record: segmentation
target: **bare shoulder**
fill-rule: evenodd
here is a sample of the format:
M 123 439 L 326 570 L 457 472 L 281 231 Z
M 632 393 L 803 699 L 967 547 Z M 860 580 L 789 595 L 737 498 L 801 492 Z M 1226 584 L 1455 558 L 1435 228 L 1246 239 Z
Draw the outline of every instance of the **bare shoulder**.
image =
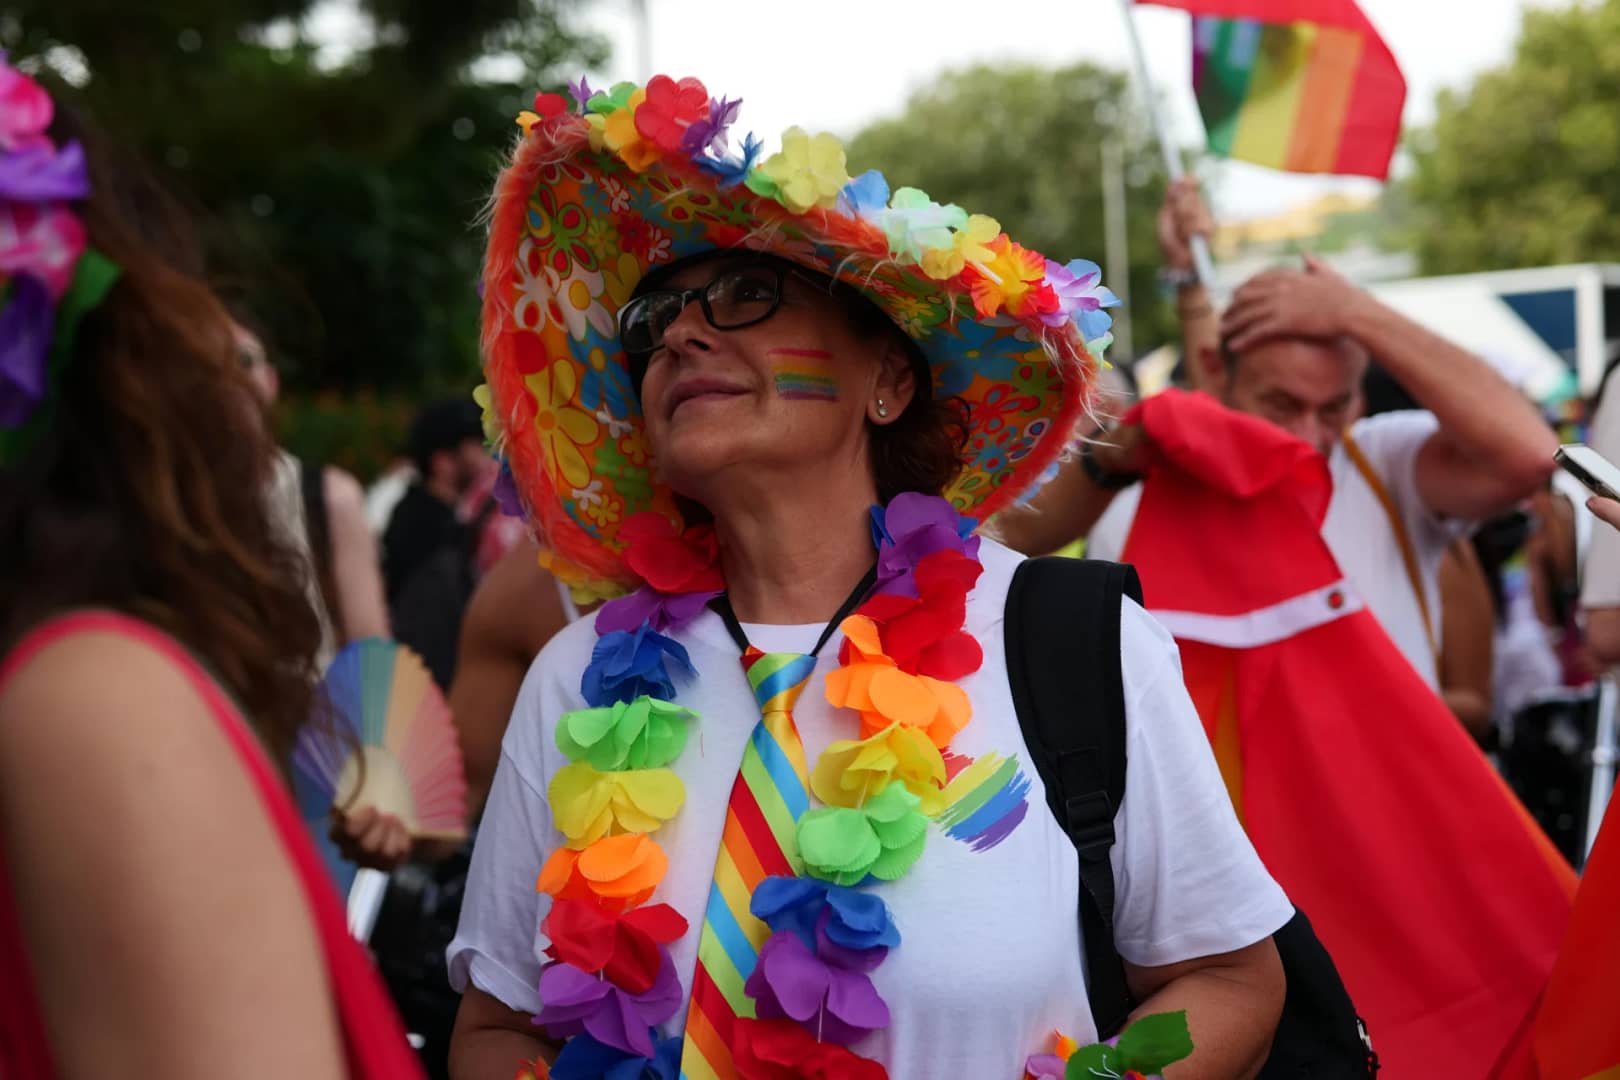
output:
M 29 752 L 47 754 L 56 746 L 72 747 L 83 764 L 91 769 L 100 758 L 119 759 L 132 745 L 165 739 L 168 731 L 189 733 L 210 722 L 207 706 L 177 662 L 150 644 L 110 629 L 84 629 L 47 644 L 27 660 L 0 692 L 0 770 Z
M 474 594 L 466 617 L 469 636 L 475 635 L 495 649 L 529 660 L 569 621 L 559 598 L 555 580 L 538 562 L 538 551 L 532 541 L 525 540 L 503 556 L 487 573 Z
M 363 514 L 365 503 L 364 489 L 356 478 L 348 472 L 335 466 L 324 466 L 323 471 L 324 496 L 329 513 L 334 515 L 341 513 Z
M 111 630 L 85 629 L 45 646 L 18 670 L 0 695 L 0 787 L 35 811 L 50 810 L 63 828 L 97 819 L 138 822 L 170 810 L 185 815 L 207 806 L 211 820 L 268 829 L 258 798 L 252 794 L 236 752 L 190 673 L 156 645 Z
M 34 961 L 39 996 L 50 1026 L 100 1033 L 58 1048 L 67 1073 L 88 1074 L 136 1048 L 135 1075 L 195 1076 L 205 1060 L 217 1064 L 227 1047 L 297 1066 L 286 1075 L 327 1076 L 336 1051 L 335 1030 L 318 947 L 303 890 L 259 791 L 192 674 L 159 646 L 115 632 L 86 629 L 41 648 L 0 692 L 0 834 L 22 927 Z M 282 1047 L 254 1033 L 267 1007 L 285 1011 L 310 1034 L 307 1045 Z M 195 1025 L 176 1025 L 174 1016 L 191 1016 Z

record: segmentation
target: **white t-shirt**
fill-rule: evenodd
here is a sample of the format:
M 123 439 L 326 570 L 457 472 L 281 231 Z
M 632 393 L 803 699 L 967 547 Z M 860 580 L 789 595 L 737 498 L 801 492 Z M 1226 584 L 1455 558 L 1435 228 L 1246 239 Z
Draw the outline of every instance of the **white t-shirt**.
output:
M 1023 819 L 997 844 L 982 851 L 931 828 L 923 857 L 901 880 L 876 887 L 892 911 L 903 940 L 871 977 L 892 1011 L 893 1025 L 854 1044 L 854 1051 L 883 1063 L 894 1077 L 1017 1077 L 1027 1054 L 1047 1051 L 1054 1028 L 1085 1042 L 1095 1037 L 1084 986 L 1077 919 L 1078 875 L 1075 851 L 1045 805 L 1044 789 L 1025 748 L 1007 684 L 1002 631 L 1004 597 L 1020 556 L 986 539 L 981 550 L 985 573 L 969 598 L 966 628 L 984 647 L 983 669 L 960 682 L 974 703 L 974 718 L 950 746 L 958 754 L 1016 756 L 1028 782 Z M 1140 608 L 1128 604 L 1120 625 L 1127 718 L 1127 782 L 1112 858 L 1117 884 L 1117 945 L 1122 956 L 1139 965 L 1162 965 L 1245 947 L 1274 932 L 1292 915 L 1292 906 L 1264 869 L 1236 820 L 1201 725 L 1183 686 L 1174 640 Z M 544 939 L 537 928 L 551 901 L 534 890 L 541 863 L 564 840 L 553 826 L 545 793 L 551 778 L 566 761 L 553 742 L 557 716 L 582 704 L 577 688 L 596 636 L 588 618 L 557 635 L 536 660 L 520 692 L 474 853 L 458 934 L 447 950 L 452 983 L 460 990 L 470 981 L 514 1009 L 535 1013 Z M 675 769 L 686 785 L 687 804 L 655 837 L 671 857 L 669 874 L 652 900 L 672 904 L 693 927 L 672 949 L 681 985 L 689 993 L 698 937 L 728 797 L 745 741 L 759 716 L 733 644 L 718 616 L 706 611 L 679 635 L 701 677 L 679 690 L 678 701 L 700 714 Z M 824 677 L 836 667 L 841 635 L 832 636 L 794 713 L 811 764 L 832 740 L 858 737 L 854 715 L 826 703 Z M 745 626 L 751 643 L 767 651 L 809 650 L 821 626 Z M 665 1033 L 684 1023 L 684 1005 Z
M 1340 442 L 1328 458 L 1334 488 L 1321 533 L 1341 569 L 1402 653 L 1430 686 L 1438 688 L 1437 666 L 1428 631 L 1387 512 Z M 1440 517 L 1427 506 L 1417 488 L 1415 467 L 1419 449 L 1438 429 L 1438 421 L 1427 411 L 1398 411 L 1360 420 L 1351 429 L 1352 436 L 1396 505 L 1411 541 L 1437 633 L 1441 618 L 1438 570 L 1447 547 L 1470 531 L 1473 523 Z M 1088 536 L 1087 555 L 1117 561 L 1124 548 L 1142 491 L 1139 486 L 1120 492 Z

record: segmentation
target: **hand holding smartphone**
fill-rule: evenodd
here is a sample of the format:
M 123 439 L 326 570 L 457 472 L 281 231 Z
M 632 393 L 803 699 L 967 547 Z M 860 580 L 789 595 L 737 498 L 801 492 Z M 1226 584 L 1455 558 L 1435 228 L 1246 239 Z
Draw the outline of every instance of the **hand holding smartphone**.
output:
M 1585 444 L 1567 444 L 1559 447 L 1554 456 L 1556 462 L 1595 495 L 1612 500 L 1620 501 L 1620 469 Z

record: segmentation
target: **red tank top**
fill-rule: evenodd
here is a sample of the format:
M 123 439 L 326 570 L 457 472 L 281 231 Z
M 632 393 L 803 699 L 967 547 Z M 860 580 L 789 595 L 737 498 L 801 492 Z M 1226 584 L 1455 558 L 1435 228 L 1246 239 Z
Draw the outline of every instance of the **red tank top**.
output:
M 244 773 L 254 786 L 301 884 L 324 958 L 341 1028 L 350 1078 L 412 1080 L 423 1074 L 383 984 L 362 947 L 348 934 L 345 911 L 328 879 L 289 794 L 235 706 L 189 654 L 171 638 L 144 622 L 108 612 L 85 612 L 62 616 L 32 631 L 0 665 L 0 688 L 42 648 L 80 632 L 111 632 L 133 640 L 160 654 L 183 673 L 235 750 Z M 5 866 L 4 852 L 0 850 L 0 973 L 0 1079 L 47 1080 L 55 1074 Z

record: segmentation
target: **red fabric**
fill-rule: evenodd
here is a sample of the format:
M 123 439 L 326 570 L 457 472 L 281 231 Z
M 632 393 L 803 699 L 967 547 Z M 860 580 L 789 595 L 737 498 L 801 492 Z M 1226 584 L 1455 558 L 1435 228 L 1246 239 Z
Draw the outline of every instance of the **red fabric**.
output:
M 1493 1075 L 1493 1080 L 1559 1080 L 1566 1077 L 1620 1077 L 1620 1027 L 1614 1023 L 1620 1006 L 1620 864 L 1620 800 L 1611 800 L 1579 887 L 1569 926 L 1549 981 L 1532 1021 L 1523 1029 Z
M 206 704 L 238 755 L 247 780 L 258 790 L 266 811 L 300 880 L 325 960 L 344 1041 L 349 1077 L 367 1080 L 409 1080 L 422 1076 L 420 1066 L 384 987 L 363 948 L 349 935 L 344 909 L 306 832 L 292 799 L 235 706 L 181 646 L 145 622 L 106 612 L 86 612 L 63 616 L 35 630 L 16 646 L 0 668 L 0 687 L 41 649 L 77 633 L 111 633 L 134 639 L 172 662 Z M 31 978 L 12 978 L 15 972 L 27 973 L 26 945 L 21 936 L 0 852 L 0 967 L 8 976 L 0 982 L 0 1077 L 48 1078 L 54 1074 Z
M 1551 850 L 1441 700 L 1422 681 L 1365 609 L 1270 645 L 1240 650 L 1181 641 L 1186 682 L 1213 740 L 1221 701 L 1233 707 L 1241 769 L 1226 772 L 1251 839 L 1269 870 L 1311 920 L 1336 962 L 1391 1076 L 1485 1076 L 1543 986 L 1569 916 L 1572 873 L 1555 865 Z M 1254 611 L 1342 578 L 1319 530 L 1329 479 L 1321 456 L 1272 425 L 1232 414 L 1205 396 L 1170 392 L 1145 403 L 1135 412 L 1163 453 L 1151 464 L 1124 558 L 1139 568 L 1149 608 L 1219 615 Z
M 1139 4 L 1151 4 L 1183 10 L 1194 16 L 1255 20 L 1263 23 L 1284 24 L 1304 22 L 1353 30 L 1364 34 L 1363 47 L 1344 118 L 1344 125 L 1332 172 L 1385 179 L 1400 129 L 1407 86 L 1395 57 L 1374 26 L 1354 0 L 1134 0 Z

